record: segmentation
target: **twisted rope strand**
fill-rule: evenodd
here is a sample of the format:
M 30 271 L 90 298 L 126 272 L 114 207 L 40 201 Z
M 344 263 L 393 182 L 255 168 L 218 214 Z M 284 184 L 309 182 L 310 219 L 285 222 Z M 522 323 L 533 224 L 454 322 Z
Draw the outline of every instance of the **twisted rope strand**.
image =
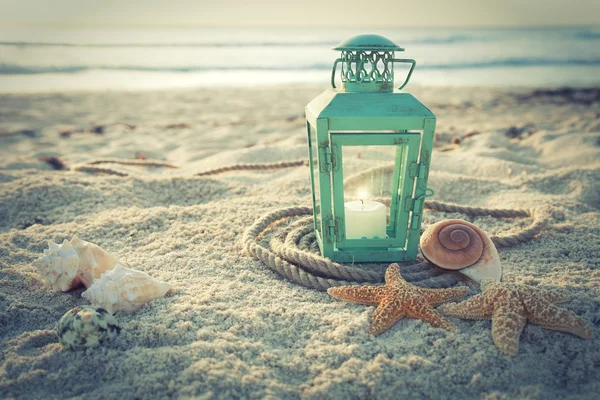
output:
M 213 175 L 231 171 L 250 170 L 264 170 L 279 169 L 295 167 L 299 166 L 308 165 L 308 160 L 299 160 L 287 162 L 263 163 L 236 164 L 215 169 L 201 172 L 194 175 L 197 176 L 202 176 Z
M 109 158 L 104 159 L 100 159 L 88 161 L 84 164 L 90 165 L 94 165 L 107 163 L 111 163 L 123 165 L 134 166 L 157 167 L 162 167 L 176 169 L 180 168 L 180 167 L 161 160 L 145 159 L 127 159 Z
M 175 169 L 179 169 L 180 167 L 163 161 L 146 159 L 147 160 L 132 160 L 107 158 L 90 161 L 73 166 L 71 170 L 80 172 L 99 173 L 109 174 L 126 177 L 130 175 L 129 173 L 108 167 L 95 167 L 95 165 L 108 163 L 132 166 L 157 167 L 162 167 Z M 203 176 L 214 175 L 232 171 L 251 170 L 265 170 L 280 169 L 308 165 L 308 160 L 298 160 L 288 162 L 236 164 L 194 174 L 196 176 Z
M 537 236 L 546 227 L 551 216 L 551 209 L 548 207 L 540 207 L 536 209 L 529 210 L 517 209 L 490 209 L 477 207 L 463 206 L 450 203 L 435 201 L 426 201 L 424 207 L 431 210 L 446 212 L 452 212 L 461 213 L 472 216 L 490 216 L 498 218 L 505 218 L 528 217 L 533 218 L 533 222 L 525 229 L 514 234 L 498 235 L 493 235 L 489 237 L 497 247 L 506 247 L 513 246 L 527 242 Z
M 83 164 L 79 164 L 71 167 L 71 170 L 80 172 L 95 173 L 100 173 L 125 177 L 129 176 L 129 174 L 123 171 L 120 171 L 116 169 L 103 167 L 99 167 L 91 165 Z
M 425 202 L 425 208 L 433 210 L 451 213 L 455 212 L 458 213 L 462 213 L 473 216 L 490 216 L 498 218 L 531 217 L 531 211 L 519 209 L 492 209 L 469 206 L 465 206 L 449 203 L 431 200 Z
M 307 207 L 294 207 L 274 211 L 264 216 L 247 229 L 242 238 L 242 242 L 246 251 L 264 263 L 268 267 L 275 272 L 298 284 L 323 291 L 330 287 L 349 285 L 353 282 L 341 280 L 328 279 L 311 274 L 281 258 L 267 248 L 258 243 L 257 239 L 262 231 L 263 231 L 272 223 L 281 219 L 299 215 L 305 215 L 312 213 L 312 209 Z
M 312 273 L 329 278 L 360 282 L 379 282 L 383 275 L 371 270 L 363 270 L 349 266 L 344 266 L 326 259 L 319 255 L 300 250 L 295 243 L 291 245 L 284 243 L 279 237 L 275 236 L 270 243 L 271 250 L 279 256 L 296 265 L 300 265 Z M 291 236 L 289 231 L 286 231 L 287 239 Z
M 325 290 L 330 287 L 368 282 L 382 282 L 383 274 L 377 271 L 339 264 L 322 257 L 317 253 L 318 249 L 312 226 L 312 207 L 292 207 L 273 211 L 254 223 L 243 235 L 242 242 L 246 252 L 263 262 L 273 271 L 301 285 L 319 290 Z M 505 247 L 526 242 L 536 236 L 546 224 L 549 217 L 550 209 L 537 209 L 533 211 L 492 209 L 463 206 L 435 201 L 425 202 L 426 209 L 447 212 L 459 212 L 475 216 L 490 215 L 504 218 L 529 216 L 534 218 L 533 223 L 523 231 L 503 236 L 491 236 L 495 244 L 501 247 Z M 419 286 L 434 288 L 454 286 L 460 279 L 455 273 L 440 269 L 427 262 L 418 262 L 401 267 L 403 277 L 408 281 Z M 267 228 L 278 221 L 293 217 L 304 217 L 291 224 L 278 235 L 273 235 L 268 248 L 258 243 L 258 239 Z
M 92 173 L 99 173 L 124 177 L 130 176 L 130 174 L 124 171 L 115 168 L 98 166 L 100 164 L 115 164 L 133 166 L 156 167 L 161 167 L 177 169 L 179 167 L 163 161 L 147 159 L 145 160 L 132 160 L 124 159 L 108 158 L 106 159 L 100 159 L 88 161 L 84 163 L 78 164 L 71 167 L 72 171 Z
M 242 243 L 245 251 L 267 265 L 270 269 L 292 281 L 307 287 L 323 291 L 330 287 L 348 285 L 363 282 L 381 282 L 383 277 L 381 272 L 338 264 L 313 253 L 299 249 L 296 244 L 303 239 L 312 227 L 312 218 L 305 218 L 291 225 L 280 235 L 276 235 L 271 239 L 270 248 L 261 245 L 258 240 L 262 233 L 272 224 L 283 219 L 312 215 L 312 208 L 306 207 L 292 207 L 273 211 L 260 219 L 247 229 L 242 238 Z M 430 264 L 417 268 L 413 265 L 402 274 L 407 280 L 419 285 L 429 287 L 448 287 L 457 283 L 458 279 L 455 274 L 442 272 Z

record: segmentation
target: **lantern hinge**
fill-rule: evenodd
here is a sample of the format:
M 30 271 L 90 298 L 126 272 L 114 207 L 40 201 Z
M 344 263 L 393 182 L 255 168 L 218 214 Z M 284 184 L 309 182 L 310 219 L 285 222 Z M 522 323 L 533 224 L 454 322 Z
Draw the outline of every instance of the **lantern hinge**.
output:
M 420 229 L 421 217 L 421 215 L 414 212 L 413 211 L 410 228 L 414 230 Z
M 411 212 L 409 211 L 413 211 L 415 203 L 415 199 L 411 197 L 407 197 L 405 200 L 404 209 L 404 211 Z
M 324 147 L 323 148 L 324 168 L 326 172 L 331 172 L 332 170 L 332 163 L 333 165 L 332 159 L 332 155 L 331 148 L 328 146 Z
M 413 212 L 410 220 L 410 229 L 419 229 L 421 220 L 421 213 L 419 201 L 417 199 L 410 197 L 405 198 L 405 203 L 404 210 L 407 212 Z
M 409 177 L 413 178 L 418 177 L 419 179 L 423 179 L 426 177 L 427 173 L 427 164 L 425 163 L 418 163 L 414 162 L 409 165 Z
M 327 223 L 328 231 L 329 229 L 329 234 L 332 238 L 333 237 L 336 235 L 336 225 L 334 219 L 328 219 Z

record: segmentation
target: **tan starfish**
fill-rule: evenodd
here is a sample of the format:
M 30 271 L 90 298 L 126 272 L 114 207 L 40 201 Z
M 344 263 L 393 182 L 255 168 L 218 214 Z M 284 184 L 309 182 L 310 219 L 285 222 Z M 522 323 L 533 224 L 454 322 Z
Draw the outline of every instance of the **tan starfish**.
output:
M 502 283 L 486 279 L 481 282 L 482 293 L 460 303 L 445 304 L 438 308 L 442 314 L 466 319 L 492 319 L 492 334 L 495 345 L 504 353 L 510 355 L 516 355 L 518 351 L 519 337 L 526 323 L 536 324 L 548 329 L 566 332 L 587 339 L 592 338 L 592 331 L 584 319 L 573 315 L 567 310 L 557 307 L 553 303 L 563 302 L 569 299 L 565 295 L 555 291 L 547 290 L 525 285 Z
M 456 327 L 431 307 L 445 302 L 462 298 L 468 293 L 468 288 L 464 287 L 444 289 L 430 289 L 420 288 L 407 282 L 402 278 L 398 264 L 391 264 L 385 272 L 385 286 L 346 286 L 329 288 L 328 293 L 334 297 L 355 303 L 377 307 L 372 317 L 369 333 L 377 336 L 388 329 L 405 316 L 420 319 L 434 326 L 455 332 Z

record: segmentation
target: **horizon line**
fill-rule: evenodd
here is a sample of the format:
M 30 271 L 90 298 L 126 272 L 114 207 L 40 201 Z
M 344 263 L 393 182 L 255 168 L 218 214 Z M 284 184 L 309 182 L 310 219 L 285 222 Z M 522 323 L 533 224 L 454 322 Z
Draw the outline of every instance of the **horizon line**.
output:
M 448 25 L 444 26 L 418 25 L 411 25 L 403 24 L 399 26 L 386 24 L 377 26 L 355 24 L 351 27 L 347 26 L 310 25 L 298 26 L 290 26 L 289 24 L 275 25 L 230 25 L 185 23 L 157 22 L 135 22 L 129 23 L 117 22 L 113 23 L 109 22 L 87 21 L 62 21 L 54 20 L 50 21 L 30 20 L 22 20 L 14 21 L 0 19 L 0 23 L 4 24 L 29 25 L 58 25 L 79 26 L 102 27 L 130 27 L 134 28 L 163 27 L 199 28 L 214 29 L 345 29 L 349 30 L 356 29 L 453 29 L 554 29 L 561 28 L 565 29 L 572 28 L 600 28 L 600 24 L 583 24 L 579 25 L 567 24 L 546 24 L 514 25 Z

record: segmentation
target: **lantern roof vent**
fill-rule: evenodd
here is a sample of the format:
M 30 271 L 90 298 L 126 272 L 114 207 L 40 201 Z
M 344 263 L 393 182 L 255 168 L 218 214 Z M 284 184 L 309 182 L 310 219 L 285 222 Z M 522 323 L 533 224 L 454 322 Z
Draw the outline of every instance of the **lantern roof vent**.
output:
M 346 51 L 404 51 L 404 47 L 403 49 L 390 40 L 382 36 L 374 34 L 365 34 L 361 35 L 355 36 L 343 41 L 336 46 L 332 48 L 333 50 Z

